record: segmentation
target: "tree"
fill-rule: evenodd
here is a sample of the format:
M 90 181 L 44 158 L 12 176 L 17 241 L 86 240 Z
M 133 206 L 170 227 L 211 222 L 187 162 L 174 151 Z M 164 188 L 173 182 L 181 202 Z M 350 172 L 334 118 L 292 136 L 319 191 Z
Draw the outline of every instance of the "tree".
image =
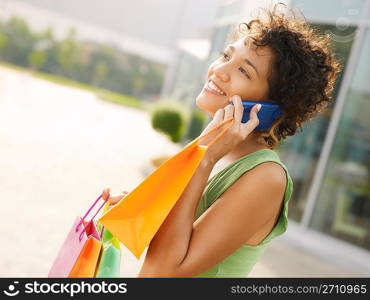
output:
M 93 85 L 97 85 L 98 86 L 106 77 L 108 73 L 108 69 L 107 64 L 103 61 L 98 61 L 95 65 L 95 70 L 93 80 Z
M 5 55 L 5 51 L 9 42 L 8 36 L 1 32 L 0 33 L 0 57 L 3 57 Z
M 5 58 L 9 62 L 25 66 L 28 64 L 28 55 L 33 49 L 36 38 L 32 33 L 29 28 L 26 22 L 22 19 L 13 15 L 3 26 L 4 33 L 7 38 Z
M 76 39 L 76 32 L 74 28 L 70 29 L 67 37 L 63 40 L 58 43 L 57 50 L 57 60 L 60 66 L 62 71 L 62 75 L 73 78 L 73 68 L 77 68 L 79 61 L 81 48 L 79 44 Z
M 33 69 L 37 70 L 45 63 L 46 59 L 46 55 L 45 51 L 39 51 L 35 50 L 37 51 L 32 51 L 28 56 L 28 60 L 29 64 Z

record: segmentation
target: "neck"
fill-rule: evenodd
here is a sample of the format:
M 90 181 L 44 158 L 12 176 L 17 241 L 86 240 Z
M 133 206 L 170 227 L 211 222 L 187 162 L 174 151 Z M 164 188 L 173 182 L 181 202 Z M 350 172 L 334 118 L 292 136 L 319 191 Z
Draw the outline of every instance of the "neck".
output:
M 266 144 L 262 144 L 262 143 L 258 141 L 258 135 L 255 133 L 251 133 L 243 142 L 233 149 L 223 157 L 227 160 L 231 160 L 233 161 L 252 153 L 258 151 L 262 149 L 269 149 L 269 148 Z

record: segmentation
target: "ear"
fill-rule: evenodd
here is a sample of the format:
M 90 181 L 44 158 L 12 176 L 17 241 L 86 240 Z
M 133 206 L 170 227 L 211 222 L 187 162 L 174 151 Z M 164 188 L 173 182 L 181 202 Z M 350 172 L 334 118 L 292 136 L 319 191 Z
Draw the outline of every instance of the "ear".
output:
M 266 145 L 266 142 L 264 138 L 265 135 L 269 135 L 266 133 L 265 133 L 257 131 L 258 132 L 254 132 L 252 133 L 256 138 L 258 143 L 265 145 Z

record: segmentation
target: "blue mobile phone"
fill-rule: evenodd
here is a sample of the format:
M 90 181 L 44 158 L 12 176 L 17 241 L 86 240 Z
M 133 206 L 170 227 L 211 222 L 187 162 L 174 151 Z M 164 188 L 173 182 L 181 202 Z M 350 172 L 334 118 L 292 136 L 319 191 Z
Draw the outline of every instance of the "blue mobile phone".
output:
M 261 104 L 261 108 L 257 115 L 258 115 L 259 121 L 259 125 L 254 129 L 257 130 L 268 130 L 271 126 L 275 120 L 277 120 L 280 116 L 282 112 L 280 105 L 276 103 L 267 102 L 263 101 L 256 101 L 242 100 L 242 103 L 244 107 L 244 110 L 242 119 L 242 123 L 246 123 L 249 119 L 249 117 L 250 111 L 253 106 L 257 104 Z

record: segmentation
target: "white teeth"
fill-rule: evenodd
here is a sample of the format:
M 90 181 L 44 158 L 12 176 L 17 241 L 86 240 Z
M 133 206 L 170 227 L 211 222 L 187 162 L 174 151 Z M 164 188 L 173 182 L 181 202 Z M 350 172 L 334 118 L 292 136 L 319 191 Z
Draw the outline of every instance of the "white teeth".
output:
M 221 95 L 225 95 L 226 94 L 222 91 L 210 80 L 208 83 L 208 87 L 210 88 Z

